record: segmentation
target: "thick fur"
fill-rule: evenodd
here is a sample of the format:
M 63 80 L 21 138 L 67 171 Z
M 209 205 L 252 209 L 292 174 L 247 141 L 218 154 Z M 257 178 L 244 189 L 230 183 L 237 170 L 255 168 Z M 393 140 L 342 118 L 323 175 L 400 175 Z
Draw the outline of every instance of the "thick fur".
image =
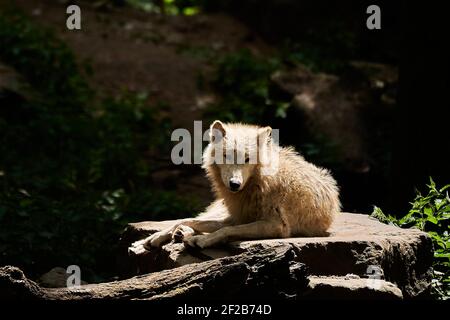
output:
M 272 147 L 267 162 L 258 157 L 256 163 L 230 164 L 217 164 L 215 160 L 217 150 L 216 146 L 217 140 L 209 144 L 203 155 L 203 166 L 211 183 L 217 199 L 198 218 L 186 219 L 169 229 L 164 230 L 134 244 L 146 248 L 153 246 L 159 246 L 171 239 L 182 240 L 189 246 L 207 247 L 232 240 L 240 239 L 283 238 L 297 236 L 326 236 L 329 227 L 340 210 L 339 192 L 336 182 L 328 171 L 308 162 L 291 148 L 284 148 L 273 144 L 270 136 L 272 128 L 241 124 L 224 124 L 216 120 L 210 130 L 218 130 L 223 134 L 223 150 L 232 150 L 236 158 L 239 153 L 244 159 L 251 152 L 262 147 Z M 230 191 L 230 180 L 240 185 L 239 190 Z M 264 175 L 262 169 L 269 169 L 272 165 L 275 169 L 272 174 Z M 261 138 L 262 143 L 256 143 L 250 138 L 255 136 Z

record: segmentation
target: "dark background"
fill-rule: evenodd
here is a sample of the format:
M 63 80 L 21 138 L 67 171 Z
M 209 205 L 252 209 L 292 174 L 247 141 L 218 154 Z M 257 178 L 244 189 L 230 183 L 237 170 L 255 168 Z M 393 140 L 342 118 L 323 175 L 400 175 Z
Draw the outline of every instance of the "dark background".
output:
M 130 221 L 170 219 L 193 215 L 202 210 L 212 198 L 209 186 L 199 165 L 174 166 L 170 160 L 170 133 L 177 127 L 193 128 L 193 120 L 203 120 L 203 130 L 215 119 L 249 122 L 280 129 L 281 145 L 293 145 L 310 161 L 330 169 L 341 187 L 341 197 L 345 212 L 371 213 L 374 204 L 399 217 L 408 211 L 417 189 L 422 191 L 431 176 L 438 185 L 449 184 L 447 117 L 449 81 L 448 23 L 443 2 L 375 1 L 297 1 L 291 0 L 193 1 L 77 1 L 82 13 L 82 30 L 70 31 L 65 28 L 67 1 L 0 1 L 0 137 L 0 264 L 16 264 L 36 277 L 54 266 L 80 263 L 90 270 L 90 281 L 101 281 L 114 275 L 114 254 L 120 231 Z M 380 5 L 382 30 L 368 30 L 366 8 L 372 4 Z M 298 96 L 311 98 L 315 107 L 309 109 L 295 103 Z

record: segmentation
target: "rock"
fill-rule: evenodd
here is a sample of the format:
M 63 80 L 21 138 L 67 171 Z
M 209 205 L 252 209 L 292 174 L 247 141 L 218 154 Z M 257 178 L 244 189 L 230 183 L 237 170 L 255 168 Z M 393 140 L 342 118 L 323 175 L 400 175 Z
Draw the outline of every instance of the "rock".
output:
M 321 299 L 335 299 L 358 300 L 374 299 L 391 300 L 398 300 L 403 298 L 402 292 L 397 286 L 390 282 L 384 280 L 372 279 L 367 279 L 356 277 L 349 278 L 347 277 L 338 277 L 334 276 L 328 277 L 324 277 L 310 276 L 309 281 L 308 290 L 304 293 L 303 298 L 316 300 Z
M 5 64 L 0 61 L 0 99 L 2 100 L 11 95 L 14 95 L 24 100 L 28 99 L 31 95 L 31 91 L 30 87 L 26 82 L 22 76 L 11 67 Z
M 235 242 L 230 243 L 217 248 L 211 248 L 203 250 L 188 249 L 179 244 L 169 243 L 142 256 L 135 256 L 127 257 L 126 250 L 131 243 L 164 228 L 172 225 L 175 221 L 131 223 L 123 234 L 121 241 L 121 257 L 123 274 L 128 275 L 150 272 L 179 267 L 185 265 L 243 253 L 249 250 L 262 250 L 279 246 L 284 246 L 293 248 L 297 255 L 296 261 L 303 263 L 307 266 L 311 276 L 326 277 L 346 277 L 350 279 L 355 276 L 367 279 L 374 277 L 374 270 L 381 270 L 375 276 L 397 286 L 405 299 L 429 294 L 431 279 L 431 267 L 433 256 L 432 243 L 427 234 L 416 229 L 402 229 L 394 226 L 383 224 L 365 215 L 359 214 L 341 213 L 332 226 L 328 237 L 305 237 L 282 239 L 271 239 Z
M 290 70 L 281 70 L 274 73 L 271 77 L 273 95 L 291 103 L 291 108 L 283 126 L 287 130 L 298 133 L 287 143 L 297 145 L 311 141 L 311 138 L 306 141 L 297 141 L 299 136 L 309 136 L 324 143 L 326 142 L 333 151 L 333 160 L 340 164 L 348 171 L 358 173 L 366 173 L 371 169 L 369 165 L 372 153 L 368 141 L 377 126 L 372 123 L 389 121 L 385 115 L 390 107 L 395 104 L 396 92 L 396 86 L 398 79 L 398 69 L 385 65 L 358 61 L 349 63 L 346 73 L 339 76 L 322 73 L 315 73 L 302 66 L 298 66 Z M 299 132 L 300 127 L 303 131 Z
M 372 88 L 377 89 L 384 89 L 390 87 L 395 87 L 398 82 L 398 68 L 379 63 L 375 63 L 364 61 L 351 61 L 350 66 L 356 70 L 361 73 L 368 82 Z
M 162 271 L 118 281 L 64 288 L 44 288 L 39 286 L 31 280 L 27 279 L 20 269 L 10 266 L 0 267 L 0 300 L 8 300 L 124 300 L 191 301 L 195 300 L 204 301 L 215 301 L 230 298 L 240 300 L 246 300 L 250 297 L 256 301 L 265 300 L 275 300 L 296 299 L 304 293 L 308 286 L 307 269 L 303 264 L 294 261 L 295 253 L 293 249 L 285 246 L 279 246 L 260 250 L 250 250 L 238 255 L 197 263 L 189 264 L 174 269 Z
M 278 92 L 284 96 L 286 100 L 291 101 L 291 108 L 287 120 L 290 126 L 303 128 L 304 132 L 303 136 L 310 136 L 316 139 L 322 139 L 329 142 L 333 149 L 336 161 L 343 164 L 349 170 L 358 172 L 361 163 L 367 163 L 368 154 L 364 141 L 365 132 L 359 114 L 359 106 L 363 103 L 361 93 L 344 87 L 339 77 L 322 73 L 314 73 L 303 67 L 299 67 L 288 71 L 278 71 L 272 75 L 271 80 Z M 297 144 L 301 141 L 292 141 L 288 143 Z
M 14 299 L 27 300 L 35 300 L 37 296 L 41 293 L 41 288 L 35 283 L 27 279 L 24 274 L 23 271 L 16 267 L 10 266 L 4 266 L 0 268 L 0 300 L 5 301 Z
M 72 274 L 68 274 L 64 268 L 59 267 L 55 267 L 48 272 L 42 275 L 38 280 L 39 285 L 43 287 L 51 288 L 55 288 L 66 287 L 67 285 L 67 281 L 68 277 Z M 87 284 L 88 283 L 82 280 L 79 282 L 83 285 Z

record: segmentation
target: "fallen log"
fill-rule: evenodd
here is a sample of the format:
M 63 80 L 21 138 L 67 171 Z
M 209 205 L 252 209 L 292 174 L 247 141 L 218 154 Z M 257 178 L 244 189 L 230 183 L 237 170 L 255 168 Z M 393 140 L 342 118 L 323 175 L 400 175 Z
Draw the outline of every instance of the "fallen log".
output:
M 295 254 L 293 249 L 285 246 L 281 246 L 260 250 L 251 250 L 241 254 L 224 258 L 187 265 L 173 269 L 137 276 L 123 280 L 104 283 L 83 285 L 76 288 L 43 288 L 25 277 L 24 273 L 16 267 L 6 266 L 0 268 L 0 299 L 43 300 L 153 300 L 163 301 L 185 300 L 246 299 L 294 299 L 307 288 L 308 282 L 306 267 L 302 264 L 294 261 Z

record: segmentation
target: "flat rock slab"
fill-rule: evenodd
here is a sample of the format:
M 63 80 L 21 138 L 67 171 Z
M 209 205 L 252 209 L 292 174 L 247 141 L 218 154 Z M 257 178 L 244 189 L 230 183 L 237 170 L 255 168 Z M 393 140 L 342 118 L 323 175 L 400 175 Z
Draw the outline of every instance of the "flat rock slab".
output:
M 427 234 L 416 229 L 402 229 L 395 226 L 387 225 L 362 214 L 341 213 L 332 226 L 328 237 L 304 237 L 281 239 L 271 239 L 233 242 L 216 248 L 210 248 L 202 250 L 189 248 L 185 248 L 183 244 L 177 243 L 170 243 L 138 256 L 128 256 L 127 247 L 133 242 L 174 224 L 176 221 L 130 223 L 121 238 L 121 252 L 118 262 L 123 275 L 129 276 L 179 267 L 188 264 L 201 262 L 242 253 L 251 250 L 282 246 L 292 247 L 296 253 L 296 261 L 303 263 L 308 267 L 309 273 L 312 277 L 327 278 L 344 277 L 350 274 L 359 278 L 357 286 L 361 286 L 369 280 L 383 280 L 397 287 L 401 291 L 388 291 L 397 296 L 408 298 L 426 295 L 429 291 L 432 273 L 431 267 L 433 258 L 432 243 Z M 339 292 L 342 286 L 347 286 L 341 281 L 328 281 L 326 285 L 315 286 L 321 290 L 325 287 L 335 286 Z M 383 291 L 387 287 L 383 281 Z
M 374 299 L 381 300 L 400 300 L 404 298 L 401 290 L 397 286 L 390 282 L 384 280 L 374 279 L 367 279 L 361 278 L 355 275 L 346 275 L 348 276 L 340 277 L 336 276 L 324 277 L 310 276 L 308 288 L 303 294 L 303 298 L 314 300 L 327 299 L 358 300 Z

